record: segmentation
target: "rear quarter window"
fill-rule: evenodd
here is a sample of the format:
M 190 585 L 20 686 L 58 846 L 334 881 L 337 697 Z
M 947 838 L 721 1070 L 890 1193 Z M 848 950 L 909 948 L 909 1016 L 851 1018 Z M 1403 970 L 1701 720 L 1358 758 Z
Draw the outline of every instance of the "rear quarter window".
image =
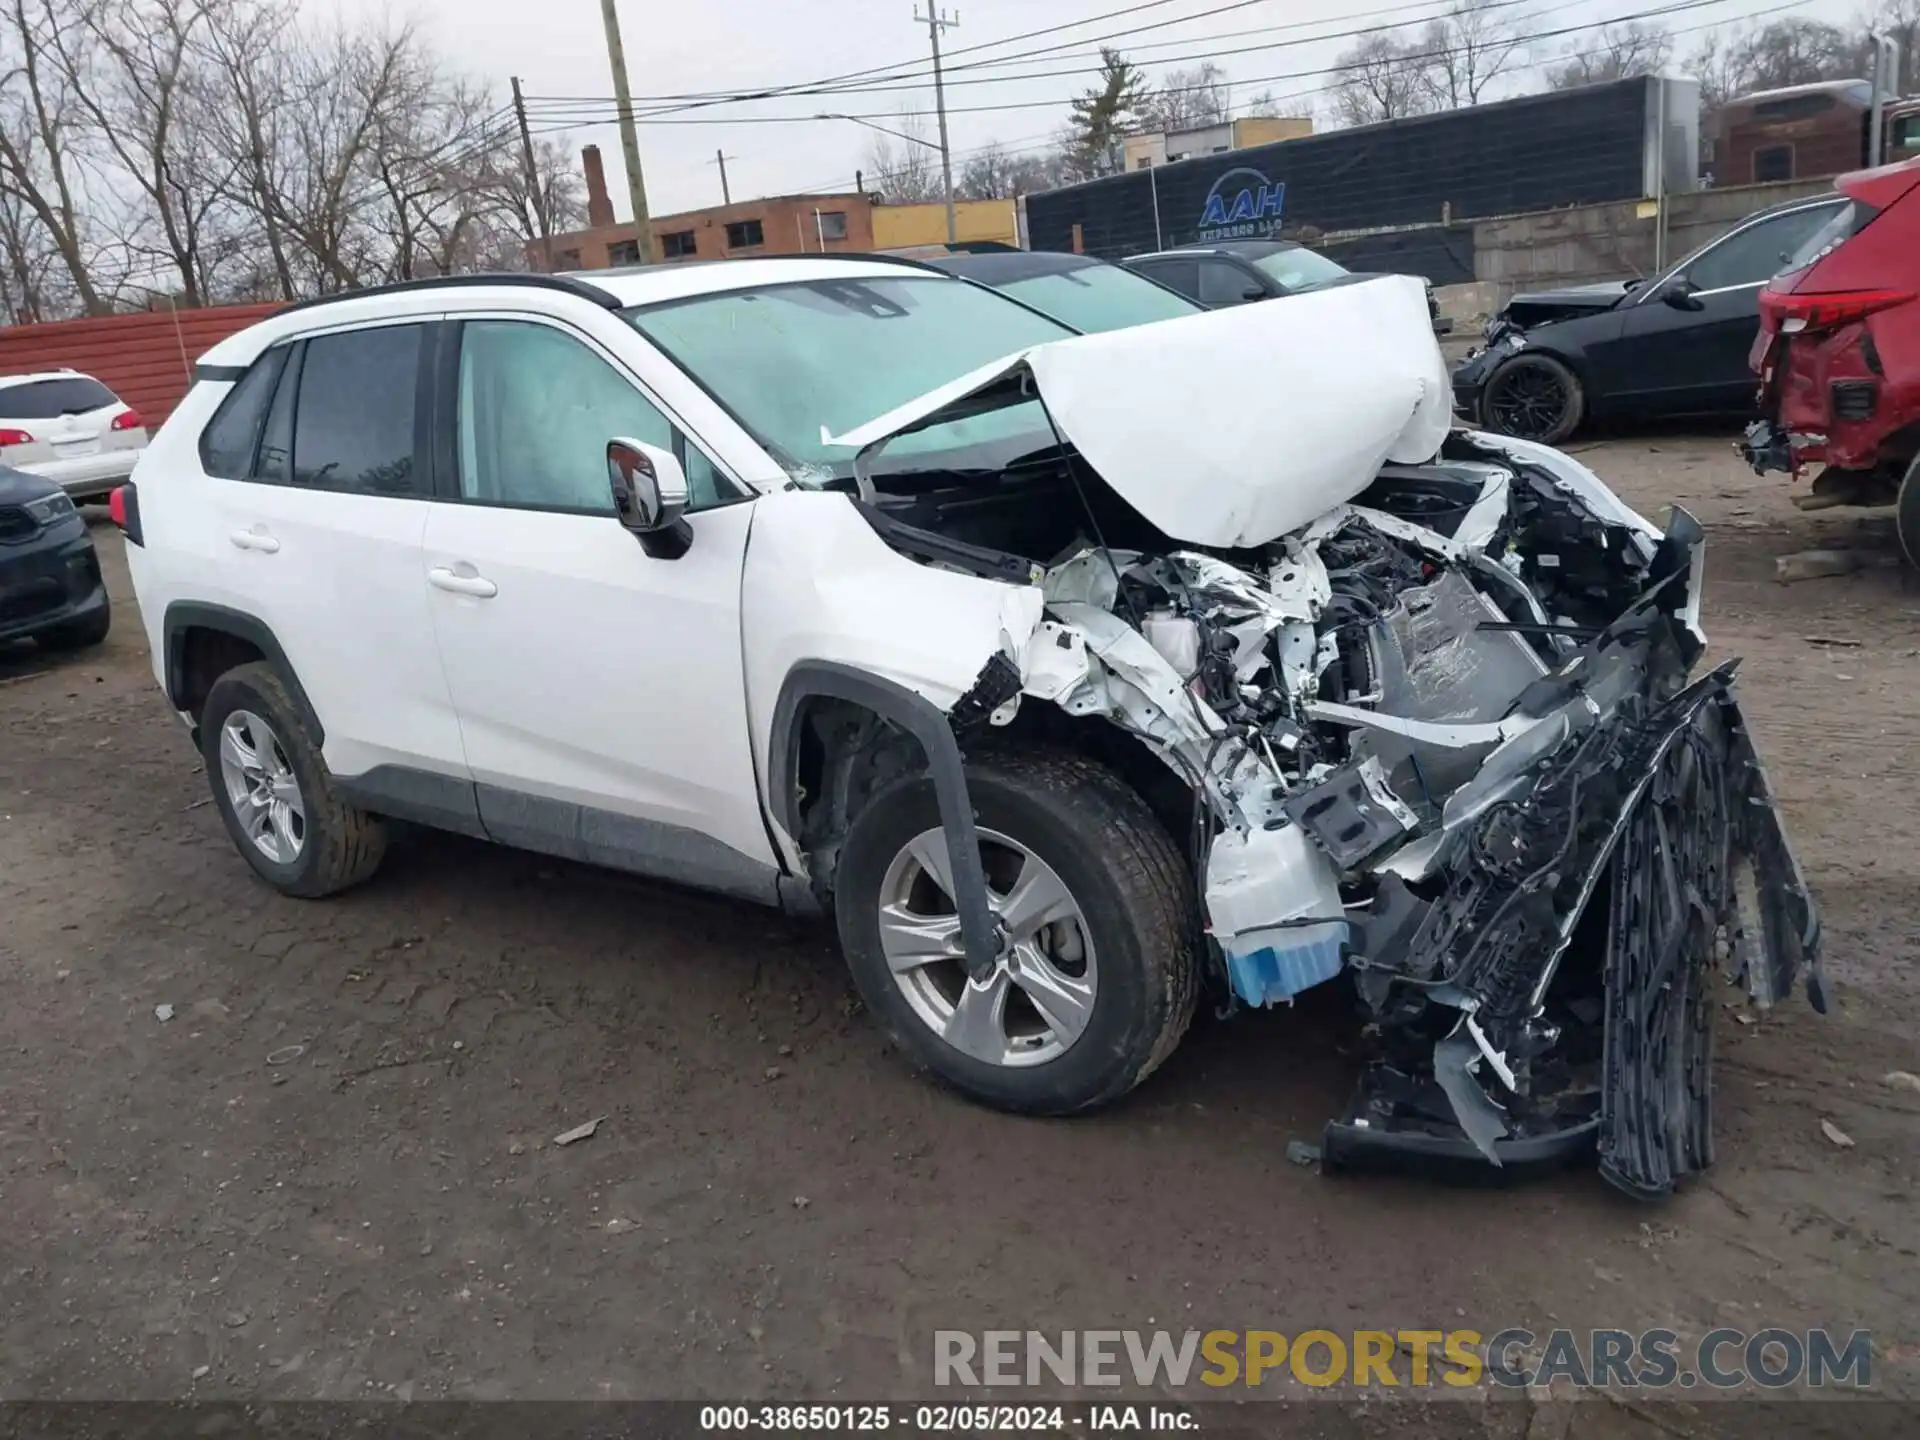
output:
M 201 435 L 199 447 L 203 470 L 214 477 L 240 480 L 256 477 L 255 463 L 261 432 L 289 347 L 282 345 L 263 354 L 231 388 Z
M 0 417 L 11 419 L 50 419 L 73 414 L 81 414 L 119 403 L 113 392 L 96 380 L 82 376 L 37 381 L 0 388 Z

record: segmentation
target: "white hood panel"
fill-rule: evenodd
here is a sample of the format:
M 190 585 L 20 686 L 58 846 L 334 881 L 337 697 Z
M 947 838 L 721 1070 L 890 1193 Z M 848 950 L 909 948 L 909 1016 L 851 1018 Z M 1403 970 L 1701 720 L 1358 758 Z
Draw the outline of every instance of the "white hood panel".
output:
M 1022 368 L 1030 372 L 1056 425 L 1100 478 L 1163 532 L 1186 543 L 1223 547 L 1262 545 L 1300 527 L 1367 488 L 1384 462 L 1422 462 L 1436 454 L 1451 424 L 1452 400 L 1449 375 L 1432 331 L 1424 284 L 1415 277 L 1391 276 L 1262 303 L 1048 343 L 975 371 L 833 440 L 865 449 Z

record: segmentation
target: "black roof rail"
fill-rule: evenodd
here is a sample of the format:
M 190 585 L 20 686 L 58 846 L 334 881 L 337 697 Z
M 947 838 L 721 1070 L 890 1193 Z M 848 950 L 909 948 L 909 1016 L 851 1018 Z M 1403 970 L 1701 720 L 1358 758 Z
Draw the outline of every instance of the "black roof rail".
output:
M 403 281 L 309 298 L 283 308 L 278 314 L 292 313 L 359 298 L 434 289 L 491 286 L 531 287 L 567 293 L 609 310 L 620 308 L 622 302 L 603 288 L 569 276 L 511 272 L 483 272 Z

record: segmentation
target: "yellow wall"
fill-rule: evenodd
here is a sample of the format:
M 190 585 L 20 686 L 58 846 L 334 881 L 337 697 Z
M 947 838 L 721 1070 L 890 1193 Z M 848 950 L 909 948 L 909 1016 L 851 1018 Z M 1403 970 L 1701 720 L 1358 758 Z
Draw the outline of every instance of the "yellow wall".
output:
M 1245 117 L 1233 121 L 1233 146 L 1238 149 L 1305 137 L 1313 133 L 1313 123 L 1311 117 L 1283 116 Z
M 875 205 L 871 212 L 875 250 L 887 250 L 945 243 L 947 238 L 945 205 L 941 203 L 905 205 Z M 1011 246 L 1018 246 L 1017 205 L 1012 198 L 955 202 L 956 239 L 962 242 L 995 241 Z

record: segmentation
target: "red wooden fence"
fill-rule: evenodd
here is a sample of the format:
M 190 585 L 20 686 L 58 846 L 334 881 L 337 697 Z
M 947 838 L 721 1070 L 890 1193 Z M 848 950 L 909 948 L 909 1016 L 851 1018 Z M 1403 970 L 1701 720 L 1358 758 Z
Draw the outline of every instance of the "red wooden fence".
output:
M 255 304 L 198 309 L 166 310 L 0 328 L 0 376 L 68 367 L 95 376 L 141 414 L 149 430 L 157 428 L 184 395 L 190 383 L 193 363 L 217 342 L 279 310 L 278 304 Z

